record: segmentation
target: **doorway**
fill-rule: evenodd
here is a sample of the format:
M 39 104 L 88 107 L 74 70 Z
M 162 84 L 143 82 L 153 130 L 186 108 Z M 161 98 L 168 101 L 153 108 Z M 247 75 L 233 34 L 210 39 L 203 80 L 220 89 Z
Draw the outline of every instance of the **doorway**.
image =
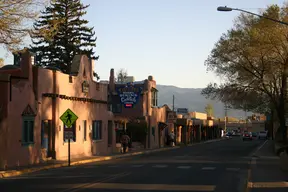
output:
M 52 149 L 49 149 L 50 144 L 51 140 L 51 134 L 52 120 L 42 120 L 41 127 L 41 146 L 43 153 L 46 153 L 42 156 L 44 156 L 44 158 L 48 158 L 50 153 L 48 152 Z
M 113 134 L 113 123 L 110 119 L 108 122 L 108 147 L 111 147 L 112 146 Z

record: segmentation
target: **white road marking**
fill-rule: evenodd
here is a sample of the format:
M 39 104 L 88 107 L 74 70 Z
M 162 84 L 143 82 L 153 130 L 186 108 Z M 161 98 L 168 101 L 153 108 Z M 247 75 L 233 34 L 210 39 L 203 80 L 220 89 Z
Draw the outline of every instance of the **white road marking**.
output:
M 239 171 L 241 169 L 239 168 L 226 168 L 227 171 Z
M 214 170 L 216 168 L 214 167 L 203 167 L 202 170 Z
M 133 165 L 130 167 L 136 167 L 136 168 L 145 166 L 143 165 Z
M 281 158 L 277 156 L 260 156 L 260 159 L 266 159 L 270 160 L 268 159 L 275 160 L 273 159 L 277 160 Z
M 179 166 L 176 168 L 183 169 L 190 169 L 192 167 L 190 166 Z
M 166 165 L 155 165 L 152 167 L 157 168 L 166 168 L 168 166 Z

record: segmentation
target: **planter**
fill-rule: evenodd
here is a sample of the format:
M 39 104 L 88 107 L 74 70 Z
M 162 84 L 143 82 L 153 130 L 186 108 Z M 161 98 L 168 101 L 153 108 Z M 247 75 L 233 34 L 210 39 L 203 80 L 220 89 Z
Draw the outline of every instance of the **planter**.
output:
M 122 144 L 120 143 L 116 143 L 116 153 L 121 153 L 123 149 L 122 146 Z

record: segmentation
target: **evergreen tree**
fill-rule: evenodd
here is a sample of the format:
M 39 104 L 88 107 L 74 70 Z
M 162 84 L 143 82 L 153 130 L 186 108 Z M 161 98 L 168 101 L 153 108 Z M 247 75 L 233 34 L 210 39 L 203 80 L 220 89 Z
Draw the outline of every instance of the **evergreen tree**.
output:
M 59 68 L 65 73 L 70 73 L 72 61 L 75 55 L 82 54 L 86 54 L 89 58 L 97 60 L 99 58 L 94 56 L 93 47 L 96 47 L 96 39 L 94 29 L 93 27 L 87 27 L 88 21 L 83 19 L 82 16 L 86 14 L 86 10 L 90 5 L 83 5 L 80 0 L 53 0 L 50 5 L 46 7 L 44 11 L 41 12 L 41 16 L 34 24 L 34 31 L 32 37 L 32 51 L 35 52 L 37 59 L 36 64 L 43 66 L 54 66 Z M 98 79 L 98 74 L 94 72 L 94 76 Z

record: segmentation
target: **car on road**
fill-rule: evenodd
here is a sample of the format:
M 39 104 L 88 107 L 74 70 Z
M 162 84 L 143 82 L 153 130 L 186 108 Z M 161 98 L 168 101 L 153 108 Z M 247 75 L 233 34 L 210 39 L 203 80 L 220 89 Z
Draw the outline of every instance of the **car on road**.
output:
M 243 134 L 243 138 L 242 136 L 243 141 L 248 140 L 252 140 L 253 139 L 252 134 L 253 133 L 249 132 L 245 131 Z
M 258 133 L 256 132 L 252 132 L 252 137 L 255 139 L 257 139 L 258 135 Z
M 225 136 L 228 140 L 229 139 L 232 137 L 232 133 L 231 132 L 227 132 Z
M 266 139 L 264 140 L 268 139 L 268 135 L 267 131 L 260 131 L 258 135 L 258 139 Z

